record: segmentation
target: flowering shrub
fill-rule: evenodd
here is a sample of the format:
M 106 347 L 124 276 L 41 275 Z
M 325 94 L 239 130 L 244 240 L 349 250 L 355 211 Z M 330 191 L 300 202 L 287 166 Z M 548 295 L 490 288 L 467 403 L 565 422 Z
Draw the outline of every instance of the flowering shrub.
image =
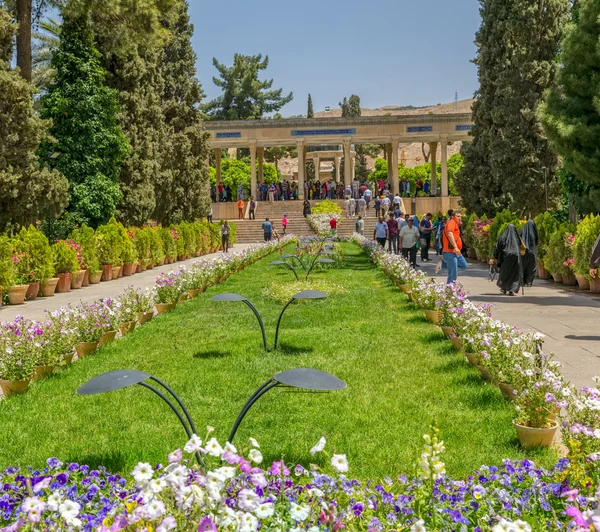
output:
M 330 213 L 314 214 L 308 215 L 306 218 L 309 224 L 314 231 L 320 236 L 327 236 L 331 233 L 330 224 L 330 219 L 335 218 L 339 224 L 342 218 L 341 214 L 337 212 L 328 212 Z
M 27 330 L 29 325 L 22 316 L 17 316 L 13 322 L 1 324 L 0 331 L 0 352 L 2 355 L 0 358 L 0 379 L 15 381 L 32 377 L 35 361 L 33 352 L 29 347 L 30 340 Z

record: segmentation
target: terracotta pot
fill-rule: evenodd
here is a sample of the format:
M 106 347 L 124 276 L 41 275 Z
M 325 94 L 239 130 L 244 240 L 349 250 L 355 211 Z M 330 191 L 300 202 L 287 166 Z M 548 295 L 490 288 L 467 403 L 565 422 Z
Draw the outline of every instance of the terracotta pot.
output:
M 465 353 L 465 356 L 467 360 L 471 365 L 476 366 L 477 366 L 480 360 L 480 356 L 474 353 Z
M 89 283 L 92 284 L 99 284 L 103 276 L 103 272 L 102 271 L 90 274 L 89 279 Z
M 590 290 L 590 281 L 586 276 L 579 274 L 575 274 L 576 279 L 580 289 L 583 290 Z
M 136 272 L 134 273 L 138 274 L 142 272 L 142 264 L 138 262 L 136 266 Z
M 440 318 L 440 311 L 438 310 L 423 310 L 424 313 L 427 319 L 436 325 L 439 324 Z
M 409 285 L 407 284 L 401 283 L 397 283 L 397 286 L 405 293 L 409 292 L 410 290 Z
M 149 262 L 147 265 L 146 269 L 148 270 L 152 270 L 154 268 L 154 264 L 153 262 Z
M 63 293 L 70 292 L 71 288 L 72 273 L 59 273 L 55 275 L 59 280 L 56 289 L 56 293 Z
M 164 303 L 162 304 L 156 304 L 155 306 L 158 314 L 163 314 L 168 312 L 172 310 L 176 305 L 176 303 Z
M 52 278 L 42 282 L 40 289 L 42 297 L 53 297 L 59 280 L 58 278 Z
M 138 314 L 138 318 L 137 320 L 140 325 L 145 323 L 149 321 L 153 318 L 155 312 L 151 311 L 147 311 L 149 312 L 141 312 Z
M 185 256 L 183 253 L 182 255 L 178 255 L 177 258 L 178 261 L 182 261 L 185 260 Z
M 148 266 L 148 262 L 147 260 L 143 260 L 141 266 L 141 271 L 146 271 Z
M 551 275 L 555 283 L 561 283 L 563 282 L 563 278 L 562 274 L 558 273 L 552 273 Z
M 24 303 L 26 294 L 30 285 L 26 284 L 24 285 L 16 285 L 12 286 L 7 289 L 9 301 L 9 304 L 14 305 L 19 305 Z
M 38 281 L 33 281 L 35 282 L 30 283 L 26 294 L 26 300 L 35 300 L 37 297 L 40 290 L 40 282 Z
M 98 346 L 98 342 L 80 342 L 76 347 L 76 351 L 79 359 L 85 358 L 87 356 L 95 352 Z
M 113 266 L 112 269 L 112 280 L 116 280 L 118 278 L 121 268 L 121 266 Z
M 178 303 L 183 303 L 188 300 L 189 297 L 187 293 L 181 295 L 178 301 Z
M 51 365 L 45 365 L 41 366 L 34 366 L 34 374 L 31 381 L 36 381 L 48 377 L 54 372 L 55 366 Z
M 590 291 L 593 293 L 600 293 L 600 278 L 595 278 L 590 281 Z
M 71 289 L 79 289 L 82 287 L 84 278 L 86 272 L 85 270 L 81 270 L 72 274 L 71 283 Z
M 82 283 L 82 287 L 86 287 L 89 286 L 90 282 L 90 271 L 86 269 L 84 275 L 83 281 Z
M 410 291 L 405 292 L 407 296 L 410 301 L 413 301 L 412 294 L 413 293 L 409 290 Z
M 454 348 L 459 351 L 462 349 L 461 341 L 460 338 L 456 337 L 452 338 L 452 336 L 450 339 Z
M 509 384 L 505 383 L 499 383 L 498 386 L 503 396 L 509 400 L 512 401 L 515 399 L 516 395 L 516 391 L 514 387 Z
M 126 276 L 131 276 L 133 273 L 134 268 L 134 264 L 132 263 L 124 263 L 122 267 L 122 275 L 128 277 Z
M 440 326 L 442 331 L 446 338 L 450 339 L 450 338 L 453 333 L 453 327 L 449 326 Z
M 544 268 L 543 264 L 538 261 L 537 264 L 537 272 L 538 278 L 542 279 L 543 280 L 549 280 L 551 277 L 550 273 Z
M 102 282 L 106 282 L 112 280 L 112 273 L 113 267 L 111 264 L 101 265 L 102 273 L 101 280 Z
M 569 286 L 576 286 L 577 282 L 575 276 L 571 275 L 563 275 L 562 277 L 562 281 L 564 285 Z
M 160 262 L 160 266 L 161 266 L 165 265 L 166 259 L 166 257 L 163 257 Z
M 102 334 L 98 343 L 98 346 L 101 346 L 106 345 L 110 343 L 115 339 L 117 333 L 116 329 L 112 331 L 108 331 Z
M 482 377 L 486 380 L 491 380 L 491 377 L 488 371 L 485 367 L 477 365 L 476 364 L 476 368 L 479 372 Z
M 120 331 L 123 336 L 127 335 L 127 334 L 135 329 L 136 323 L 135 321 L 130 321 L 123 323 L 120 327 Z
M 118 275 L 117 277 L 119 278 L 123 277 L 123 264 L 121 264 L 119 268 Z
M 65 356 L 63 359 L 63 363 L 66 365 L 71 365 L 73 361 L 74 354 L 72 354 Z
M 197 297 L 200 292 L 200 289 L 189 289 L 187 292 L 189 298 L 192 299 Z
M 22 394 L 26 392 L 29 386 L 30 380 L 29 378 L 20 380 L 14 381 L 0 379 L 0 388 L 6 398 L 14 394 Z
M 520 425 L 513 420 L 513 426 L 514 426 L 520 441 L 521 445 L 524 449 L 531 449 L 541 447 L 550 447 L 558 427 L 558 423 L 554 423 L 554 426 L 549 428 L 533 428 Z

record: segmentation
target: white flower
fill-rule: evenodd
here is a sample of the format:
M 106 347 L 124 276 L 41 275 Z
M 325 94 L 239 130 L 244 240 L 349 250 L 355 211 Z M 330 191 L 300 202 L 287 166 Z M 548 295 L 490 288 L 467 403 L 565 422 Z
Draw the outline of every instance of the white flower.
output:
M 202 440 L 195 434 L 193 434 L 189 441 L 188 441 L 184 447 L 184 451 L 188 453 L 194 453 L 199 451 L 203 449 L 201 448 L 202 442 Z
M 47 506 L 48 510 L 52 512 L 56 512 L 58 510 L 61 500 L 61 499 L 60 495 L 54 493 L 48 497 Z
M 26 497 L 23 502 L 21 508 L 23 511 L 28 513 L 34 511 L 38 511 L 42 512 L 46 506 L 44 502 L 39 499 L 35 497 Z
M 240 515 L 238 515 L 239 529 L 240 532 L 253 532 L 257 529 L 258 521 L 255 516 L 249 513 L 243 513 Z
M 319 452 L 322 452 L 326 444 L 326 439 L 323 437 L 321 437 L 318 443 L 310 450 L 310 455 L 314 455 Z
M 253 511 L 257 509 L 260 503 L 260 497 L 252 490 L 245 488 L 239 492 L 238 497 L 238 504 L 241 509 L 245 511 L 249 512 Z
M 293 520 L 298 521 L 304 521 L 308 517 L 310 509 L 308 506 L 301 505 L 295 504 L 297 503 L 292 503 L 290 509 L 290 515 Z
M 273 503 L 261 503 L 255 511 L 256 516 L 260 519 L 265 519 L 272 516 L 275 510 Z
M 248 456 L 251 461 L 257 464 L 261 463 L 263 459 L 263 455 L 260 451 L 256 449 L 253 449 L 249 451 Z
M 219 457 L 223 454 L 224 450 L 223 449 L 216 439 L 216 438 L 213 437 L 207 442 L 206 447 L 206 453 L 212 456 Z
M 59 509 L 60 514 L 63 519 L 67 520 L 70 518 L 75 518 L 79 513 L 81 506 L 77 503 L 73 501 L 67 500 L 60 504 Z
M 227 451 L 233 454 L 237 454 L 238 452 L 235 446 L 233 446 L 230 442 L 226 442 L 225 446 L 224 447 L 224 451 Z
M 154 479 L 149 482 L 148 488 L 151 492 L 156 494 L 160 493 L 167 484 L 165 480 L 161 478 L 156 478 L 158 479 Z
M 345 454 L 334 454 L 331 460 L 331 464 L 335 470 L 341 473 L 344 473 L 348 471 L 348 464 L 347 459 Z
M 255 439 L 252 437 L 250 437 L 249 440 L 251 445 L 256 448 L 260 448 L 260 446 L 256 439 Z
M 224 485 L 226 477 L 220 473 L 212 471 L 207 474 L 206 479 L 206 486 L 207 490 L 210 489 L 215 489 L 220 490 Z
M 222 467 L 217 469 L 216 472 L 224 476 L 225 478 L 230 479 L 234 477 L 237 470 L 233 467 L 228 466 L 224 466 Z
M 410 531 L 411 532 L 426 532 L 425 524 L 424 520 L 420 519 L 411 526 Z
M 151 479 L 154 473 L 153 469 L 151 465 L 147 463 L 138 462 L 131 474 L 134 478 L 137 483 L 144 483 Z
M 144 507 L 145 514 L 151 519 L 155 519 L 161 516 L 165 513 L 165 506 L 163 502 L 154 498 L 151 502 L 147 503 Z

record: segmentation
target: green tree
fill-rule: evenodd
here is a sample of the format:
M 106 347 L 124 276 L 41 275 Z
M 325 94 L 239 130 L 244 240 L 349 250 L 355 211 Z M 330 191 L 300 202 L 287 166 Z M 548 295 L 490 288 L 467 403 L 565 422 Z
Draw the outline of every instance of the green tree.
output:
M 563 190 L 574 198 L 579 211 L 584 213 L 593 212 L 600 212 L 600 154 L 597 149 L 600 142 L 600 51 L 598 45 L 600 38 L 600 4 L 593 0 L 581 0 L 577 5 L 577 16 L 566 26 L 562 43 L 557 84 L 546 93 L 545 102 L 540 106 L 539 116 L 554 149 L 564 160 L 564 167 L 571 175 L 566 174 L 562 176 Z
M 62 26 L 61 22 L 54 18 L 48 18 L 41 21 L 39 25 L 39 29 L 33 33 L 36 42 L 33 48 L 33 71 L 32 80 L 35 86 L 41 91 L 45 91 L 52 79 L 55 72 L 51 65 L 52 54 L 57 50 L 60 42 L 60 31 Z
M 191 44 L 193 26 L 189 20 L 187 1 L 179 0 L 177 19 L 171 27 L 172 38 L 164 47 L 164 58 L 161 63 L 164 82 L 163 109 L 167 135 L 162 152 L 162 162 L 163 174 L 155 187 L 156 205 L 155 216 L 158 222 L 167 225 L 181 221 L 191 221 L 207 215 L 210 209 L 210 184 L 206 161 L 209 149 L 208 134 L 202 129 L 202 116 L 198 108 L 203 96 L 202 88 L 196 78 L 196 56 Z
M 307 113 L 307 118 L 314 118 L 314 114 L 312 98 L 310 94 L 310 92 L 308 96 Z
M 473 143 L 464 143 L 462 153 L 465 160 L 464 170 L 458 176 L 457 183 L 466 209 L 478 212 L 494 212 L 507 208 L 514 212 L 539 213 L 545 206 L 545 193 L 541 174 L 535 170 L 545 166 L 552 176 L 558 161 L 550 148 L 536 114 L 537 109 L 545 90 L 554 85 L 557 67 L 556 58 L 558 52 L 562 26 L 568 14 L 569 0 L 549 0 L 542 3 L 529 0 L 487 0 L 481 3 L 482 24 L 476 35 L 478 54 L 476 60 L 480 84 L 476 102 L 473 107 Z
M 20 225 L 26 225 L 42 217 L 54 217 L 64 209 L 68 200 L 68 182 L 59 172 L 40 167 L 37 151 L 41 142 L 46 136 L 49 124 L 34 113 L 33 103 L 34 87 L 20 76 L 18 71 L 10 68 L 12 41 L 16 28 L 7 12 L 0 8 L 0 179 L 0 231 L 13 229 Z
M 80 224 L 85 223 L 95 227 L 111 218 L 121 197 L 117 181 L 121 162 L 128 152 L 127 140 L 117 122 L 117 114 L 119 110 L 117 91 L 104 86 L 105 73 L 100 63 L 100 55 L 95 46 L 86 20 L 82 18 L 74 19 L 66 18 L 61 32 L 60 45 L 52 59 L 52 67 L 56 70 L 56 74 L 48 89 L 48 93 L 42 97 L 42 118 L 52 119 L 51 134 L 56 143 L 44 142 L 39 150 L 43 157 L 50 152 L 49 164 L 63 173 L 70 183 L 70 203 L 69 210 L 75 222 Z
M 283 89 L 272 89 L 273 80 L 260 81 L 258 78 L 261 71 L 266 70 L 268 66 L 268 55 L 262 60 L 262 54 L 251 56 L 235 54 L 233 64 L 229 67 L 220 63 L 215 57 L 212 62 L 219 74 L 220 78 L 214 77 L 213 82 L 223 90 L 223 94 L 203 106 L 203 110 L 215 120 L 232 120 L 261 119 L 266 114 L 279 111 L 282 107 L 291 101 L 293 97 L 292 91 L 286 96 L 282 96 Z

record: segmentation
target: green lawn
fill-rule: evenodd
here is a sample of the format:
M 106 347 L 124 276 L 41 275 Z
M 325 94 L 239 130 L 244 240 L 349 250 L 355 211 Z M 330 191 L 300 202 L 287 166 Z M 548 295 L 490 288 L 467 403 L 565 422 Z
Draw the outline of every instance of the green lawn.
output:
M 328 441 L 326 451 L 348 454 L 351 475 L 374 478 L 414 471 L 414 463 L 421 451 L 423 435 L 435 419 L 448 450 L 444 456 L 449 474 L 463 477 L 482 464 L 499 464 L 503 458 L 531 458 L 549 466 L 556 458 L 555 452 L 522 453 L 511 423 L 512 409 L 494 386 L 485 384 L 442 335 L 368 260 L 356 245 L 344 243 L 345 267 L 315 273 L 347 288 L 349 293 L 325 300 L 300 303 L 287 309 L 281 332 L 282 349 L 275 353 L 264 354 L 255 317 L 244 304 L 211 302 L 207 299 L 219 292 L 238 292 L 254 302 L 263 316 L 271 344 L 280 305 L 262 298 L 263 287 L 275 281 L 286 283 L 293 279 L 291 272 L 266 266 L 273 257 L 263 260 L 166 315 L 160 316 L 125 338 L 41 382 L 34 384 L 26 395 L 0 402 L 0 469 L 9 465 L 43 465 L 47 457 L 105 466 L 116 472 L 128 472 L 137 461 L 164 462 L 167 453 L 185 443 L 184 432 L 167 406 L 141 386 L 97 396 L 77 396 L 74 391 L 91 377 L 113 369 L 139 369 L 153 374 L 170 384 L 189 407 L 203 438 L 205 425 L 215 426 L 218 439 L 225 440 L 241 407 L 254 390 L 274 373 L 297 367 L 312 367 L 331 372 L 348 383 L 347 390 L 330 394 L 294 393 L 278 388 L 264 396 L 249 413 L 236 436 L 236 444 L 243 447 L 251 435 L 260 441 L 266 460 L 284 458 L 289 461 L 310 464 L 309 449 L 324 435 Z

